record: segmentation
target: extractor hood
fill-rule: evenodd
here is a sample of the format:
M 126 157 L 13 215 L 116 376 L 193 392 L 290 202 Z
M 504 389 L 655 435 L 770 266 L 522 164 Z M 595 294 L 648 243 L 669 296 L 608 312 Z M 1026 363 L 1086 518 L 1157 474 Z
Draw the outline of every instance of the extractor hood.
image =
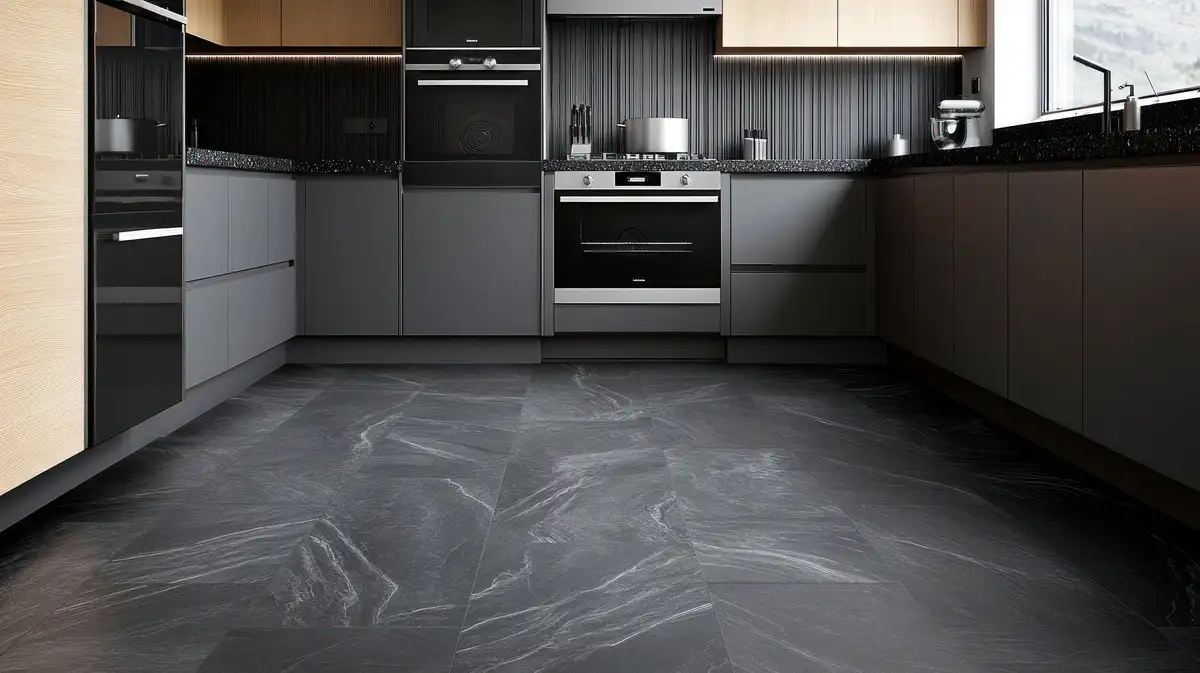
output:
M 622 16 L 626 17 L 691 16 L 721 15 L 723 0 L 547 0 L 547 14 L 552 15 L 585 16 Z

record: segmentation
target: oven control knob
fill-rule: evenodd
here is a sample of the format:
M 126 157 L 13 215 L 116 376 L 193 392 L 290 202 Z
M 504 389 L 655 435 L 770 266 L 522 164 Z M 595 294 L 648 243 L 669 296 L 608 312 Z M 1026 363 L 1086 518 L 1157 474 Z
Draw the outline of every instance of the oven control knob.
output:
M 690 185 L 691 179 L 689 175 L 686 174 L 681 177 L 680 181 L 682 186 L 686 187 Z
M 449 68 L 457 70 L 463 65 L 463 61 L 459 57 L 455 57 L 450 59 L 449 64 Z
M 589 175 L 585 175 L 582 180 L 584 186 L 591 186 L 593 182 L 593 178 Z
M 483 64 L 486 68 L 490 69 L 494 69 L 497 64 L 497 60 L 493 57 L 488 57 L 484 58 Z

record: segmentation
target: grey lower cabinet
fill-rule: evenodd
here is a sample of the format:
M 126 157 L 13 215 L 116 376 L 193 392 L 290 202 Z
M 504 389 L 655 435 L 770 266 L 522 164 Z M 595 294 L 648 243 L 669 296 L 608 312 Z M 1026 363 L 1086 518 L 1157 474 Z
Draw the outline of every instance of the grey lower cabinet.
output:
M 187 288 L 185 295 L 185 382 L 189 389 L 229 369 L 229 284 L 218 282 L 204 287 Z
M 914 347 L 914 282 L 915 276 L 914 177 L 881 178 L 875 189 L 876 238 L 877 322 L 879 336 L 892 345 L 911 352 Z
M 954 274 L 955 179 L 952 174 L 919 176 L 914 179 L 914 303 L 913 316 L 914 330 L 913 353 L 918 356 L 950 371 L 954 371 Z
M 286 341 L 295 335 L 295 267 L 273 267 L 243 276 L 229 283 L 229 368 L 234 367 Z
M 731 179 L 731 262 L 735 265 L 867 265 L 867 192 L 865 179 L 850 177 L 753 175 L 745 176 L 733 175 Z
M 229 210 L 230 199 L 228 174 L 222 171 L 188 168 L 186 172 L 185 187 L 184 239 L 185 279 L 191 281 L 221 275 L 229 272 L 229 249 L 230 233 Z
M 874 334 L 874 309 L 870 300 L 870 279 L 866 272 L 831 272 L 827 273 L 733 273 L 731 279 L 731 335 L 736 336 L 864 336 Z
M 960 376 L 1001 396 L 1007 396 L 1008 363 L 1008 174 L 1004 172 L 981 172 L 954 175 L 954 294 L 954 372 Z
M 269 234 L 268 190 L 272 179 L 259 174 L 231 172 L 228 177 L 229 191 L 229 271 L 234 272 L 264 266 L 270 263 L 268 238 Z
M 1095 170 L 1084 172 L 1083 227 L 1083 354 L 1083 429 L 1086 436 L 1191 487 L 1200 489 L 1200 451 L 1196 451 L 1196 420 L 1200 415 L 1200 315 L 1195 294 L 1200 285 L 1200 166 L 1185 167 L 1147 167 Z
M 1083 172 L 1079 170 L 1011 172 L 1009 177 L 1008 306 L 1008 399 L 1077 433 L 1082 433 L 1083 385 Z
M 400 334 L 400 288 L 401 224 L 399 180 L 392 177 L 364 176 L 320 176 L 305 180 L 304 233 L 305 237 L 304 268 L 305 333 L 310 336 L 395 336 Z
M 276 263 L 296 259 L 298 219 L 298 190 L 296 180 L 290 176 L 273 176 L 266 179 L 267 209 L 267 263 Z
M 541 329 L 541 197 L 537 192 L 500 190 L 406 190 L 404 197 L 403 272 L 403 334 L 417 336 L 539 336 Z

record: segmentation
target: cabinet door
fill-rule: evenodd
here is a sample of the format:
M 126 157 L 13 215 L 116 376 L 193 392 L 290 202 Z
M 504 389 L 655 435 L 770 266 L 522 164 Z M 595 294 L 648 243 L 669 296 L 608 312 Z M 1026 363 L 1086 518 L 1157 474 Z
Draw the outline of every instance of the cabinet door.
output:
M 876 188 L 877 284 L 878 331 L 881 338 L 895 346 L 911 352 L 914 346 L 914 179 L 910 177 L 882 179 Z
M 268 244 L 268 200 L 269 178 L 247 174 L 229 174 L 229 271 L 233 272 L 263 266 L 269 263 Z
M 957 48 L 959 43 L 958 0 L 839 0 L 838 31 L 838 47 L 908 47 Z
M 226 371 L 229 367 L 229 341 L 228 288 L 226 283 L 218 283 L 185 291 L 185 382 L 189 389 Z
M 297 211 L 297 188 L 295 180 L 290 177 L 275 177 L 267 179 L 268 197 L 268 263 L 274 263 L 293 260 L 296 258 Z
M 1083 428 L 1086 436 L 1191 487 L 1200 489 L 1200 451 L 1196 451 L 1196 420 L 1200 415 L 1200 314 L 1195 293 L 1200 284 L 1200 189 L 1200 166 L 1095 170 L 1084 172 L 1084 334 L 1084 371 Z
M 349 176 L 312 178 L 306 181 L 305 224 L 305 306 L 306 334 L 312 336 L 357 336 L 398 335 L 400 322 L 400 208 L 399 183 L 395 178 Z
M 1083 279 L 1082 220 L 1083 182 L 1082 171 L 1011 172 L 1009 179 L 1009 399 L 1073 431 L 1082 433 L 1083 339 Z
M 186 0 L 186 14 L 188 21 L 186 29 L 188 34 L 191 34 L 218 45 L 224 44 L 224 13 L 226 0 Z
M 265 342 L 267 350 L 296 336 L 296 318 L 297 314 L 296 297 L 296 272 L 295 267 L 278 268 L 267 274 L 265 292 L 269 297 L 269 324 L 266 330 Z
M 540 195 L 530 192 L 447 190 L 406 191 L 404 202 L 404 334 L 430 336 L 440 335 L 533 336 L 540 334 Z
M 282 7 L 282 41 L 284 46 L 340 47 L 399 47 L 403 45 L 403 0 L 287 0 Z
M 282 0 L 224 0 L 223 46 L 235 47 L 240 46 L 248 46 L 277 47 L 281 45 Z M 298 0 L 287 0 L 287 4 L 293 4 Z
M 867 273 L 733 273 L 731 279 L 731 307 L 732 335 L 737 336 L 850 336 L 869 335 L 872 331 Z
M 838 0 L 725 0 L 721 22 L 721 46 L 727 48 L 781 48 L 804 47 L 836 47 L 838 35 Z
M 999 395 L 1007 397 L 1008 287 L 1008 217 L 1007 172 L 956 174 L 954 188 L 954 370 L 958 375 Z
M 959 46 L 973 48 L 986 47 L 988 43 L 988 0 L 958 0 L 958 16 Z
M 187 169 L 185 185 L 185 217 L 184 221 L 185 273 L 186 280 L 195 280 L 229 273 L 229 181 L 226 173 L 191 169 Z
M 229 282 L 229 353 L 230 367 L 243 363 L 279 345 L 294 336 L 295 314 L 295 271 L 292 266 L 253 273 Z
M 914 181 L 914 354 L 950 371 L 954 369 L 954 175 L 932 175 L 916 177 Z
M 731 185 L 731 264 L 814 265 L 865 265 L 867 260 L 866 229 L 866 189 L 864 180 L 839 178 L 754 176 L 734 176 Z

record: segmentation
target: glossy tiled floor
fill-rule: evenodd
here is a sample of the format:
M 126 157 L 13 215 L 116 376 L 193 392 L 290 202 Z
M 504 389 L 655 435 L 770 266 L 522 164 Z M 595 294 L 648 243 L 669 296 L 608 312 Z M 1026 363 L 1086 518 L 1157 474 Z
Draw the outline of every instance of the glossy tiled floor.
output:
M 481 672 L 987 672 L 1200 672 L 1200 547 L 1196 540 L 944 399 L 881 369 L 794 369 L 667 365 L 520 368 L 288 368 L 113 468 L 0 538 L 0 670 L 71 672 Z

